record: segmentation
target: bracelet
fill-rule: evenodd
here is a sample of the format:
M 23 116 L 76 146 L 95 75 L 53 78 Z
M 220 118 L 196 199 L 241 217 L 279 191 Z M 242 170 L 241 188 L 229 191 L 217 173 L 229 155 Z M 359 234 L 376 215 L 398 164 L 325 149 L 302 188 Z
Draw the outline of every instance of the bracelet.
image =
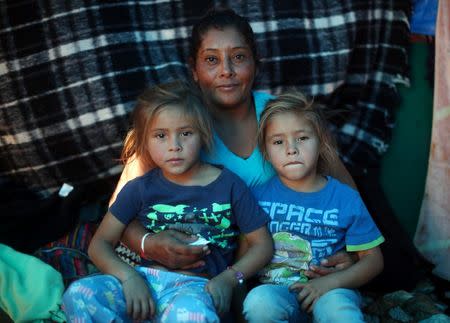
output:
M 239 285 L 242 285 L 244 282 L 244 274 L 240 271 L 236 270 L 233 266 L 228 266 L 227 269 L 233 271 L 235 275 L 236 280 L 237 280 Z
M 141 240 L 141 257 L 145 258 L 145 251 L 144 249 L 145 239 L 152 233 L 148 232 L 146 233 L 145 233 Z

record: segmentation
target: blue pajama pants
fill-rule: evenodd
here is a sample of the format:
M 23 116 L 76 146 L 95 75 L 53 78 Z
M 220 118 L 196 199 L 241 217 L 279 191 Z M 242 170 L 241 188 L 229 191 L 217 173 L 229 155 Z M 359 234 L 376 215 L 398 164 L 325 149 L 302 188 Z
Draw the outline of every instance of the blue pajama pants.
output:
M 219 322 L 220 320 L 216 313 L 212 298 L 205 288 L 208 280 L 205 278 L 144 267 L 135 267 L 136 271 L 147 281 L 156 307 L 156 312 L 152 322 Z M 104 323 L 109 322 L 134 322 L 126 314 L 126 303 L 120 281 L 112 275 L 94 275 L 76 281 L 71 284 L 63 295 L 63 308 L 69 322 L 83 323 L 96 322 Z

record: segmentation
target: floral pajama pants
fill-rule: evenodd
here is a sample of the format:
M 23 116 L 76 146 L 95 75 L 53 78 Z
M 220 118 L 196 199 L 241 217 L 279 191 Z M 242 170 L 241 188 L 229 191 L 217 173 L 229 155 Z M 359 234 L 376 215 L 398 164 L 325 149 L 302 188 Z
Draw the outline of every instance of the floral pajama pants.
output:
M 212 298 L 205 290 L 208 280 L 202 277 L 192 276 L 166 271 L 143 267 L 136 267 L 137 272 L 147 280 L 156 308 L 156 312 L 152 322 L 219 322 L 220 320 L 216 313 Z M 63 296 L 63 306 L 68 322 L 82 323 L 97 322 L 105 323 L 110 322 L 134 322 L 127 316 L 125 299 L 122 290 L 122 285 L 118 279 L 110 275 L 94 275 L 76 281 L 71 284 Z

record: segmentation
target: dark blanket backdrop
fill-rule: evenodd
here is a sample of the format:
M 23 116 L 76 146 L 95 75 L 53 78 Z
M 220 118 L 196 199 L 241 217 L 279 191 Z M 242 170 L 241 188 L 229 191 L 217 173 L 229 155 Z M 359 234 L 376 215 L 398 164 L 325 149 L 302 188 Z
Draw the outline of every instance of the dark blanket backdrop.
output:
M 31 1 L 1 0 L 0 5 L 0 211 L 1 226 L 0 240 L 20 250 L 30 251 L 66 232 L 77 220 L 77 211 L 82 203 L 112 192 L 121 170 L 118 160 L 124 136 L 129 126 L 128 116 L 139 93 L 148 85 L 188 77 L 186 60 L 190 27 L 207 8 L 214 4 L 226 4 L 249 19 L 255 32 L 263 64 L 255 88 L 277 93 L 292 85 L 328 104 L 330 109 L 337 108 L 347 111 L 333 121 L 342 159 L 354 177 L 373 216 L 387 238 L 384 249 L 387 264 L 386 273 L 377 285 L 390 289 L 412 287 L 421 275 L 415 273 L 420 260 L 410 240 L 393 214 L 378 183 L 379 160 L 388 147 L 394 123 L 393 112 L 399 101 L 396 84 L 408 84 L 408 29 L 409 1 L 386 0 L 248 1 L 210 1 L 200 0 L 178 1 Z M 60 199 L 56 192 L 63 183 L 69 183 L 76 188 L 71 199 Z

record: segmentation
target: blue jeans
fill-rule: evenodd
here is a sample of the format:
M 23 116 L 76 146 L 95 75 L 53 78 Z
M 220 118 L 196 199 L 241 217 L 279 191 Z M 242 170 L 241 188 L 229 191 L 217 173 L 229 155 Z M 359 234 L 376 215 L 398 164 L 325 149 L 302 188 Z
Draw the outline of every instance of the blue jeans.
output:
M 302 311 L 296 297 L 297 293 L 289 291 L 287 286 L 264 284 L 251 289 L 244 301 L 243 310 L 244 315 L 247 321 L 251 323 L 255 322 L 288 322 L 292 323 L 303 322 L 308 322 L 312 319 L 306 313 Z M 360 308 L 361 302 L 361 298 L 358 291 L 350 289 L 343 289 L 341 288 L 332 290 L 326 293 L 319 298 L 313 308 L 313 316 L 314 322 L 346 322 L 365 322 Z
M 190 276 L 172 272 L 143 267 L 137 267 L 136 269 L 140 275 L 146 279 L 156 306 L 154 322 L 219 322 L 219 318 L 216 313 L 212 298 L 205 290 L 208 280 L 202 277 Z M 112 275 L 95 275 L 74 281 L 63 295 L 63 309 L 69 322 L 132 322 L 126 312 L 126 305 L 120 281 Z

